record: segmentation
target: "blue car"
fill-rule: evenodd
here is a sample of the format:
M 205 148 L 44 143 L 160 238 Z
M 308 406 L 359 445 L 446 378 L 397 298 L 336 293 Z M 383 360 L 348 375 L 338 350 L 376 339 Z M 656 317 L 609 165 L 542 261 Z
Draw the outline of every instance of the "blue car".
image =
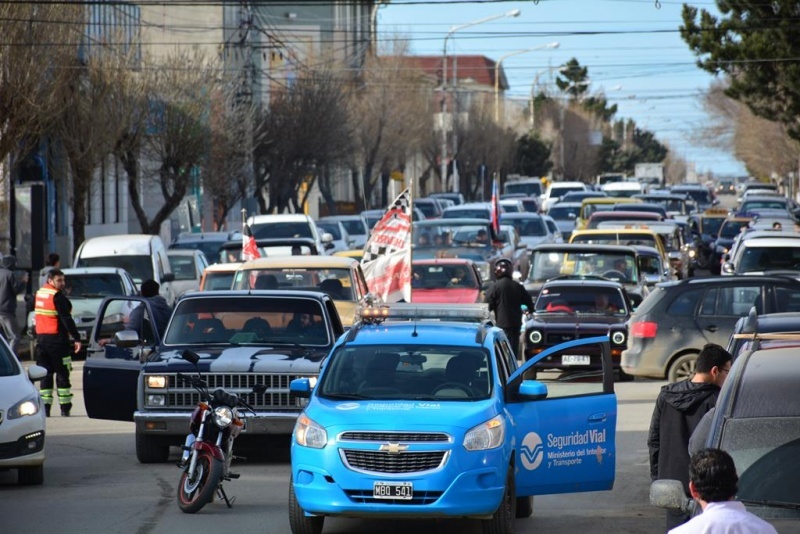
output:
M 615 474 L 615 432 L 617 413 L 609 339 L 605 336 L 574 340 L 545 350 L 519 368 L 504 332 L 487 320 L 465 319 L 455 307 L 447 311 L 420 305 L 381 309 L 383 317 L 365 318 L 340 337 L 323 365 L 318 381 L 305 377 L 290 382 L 291 394 L 309 400 L 293 431 L 291 450 L 290 523 L 293 533 L 321 533 L 325 516 L 399 518 L 474 518 L 482 521 L 484 532 L 513 532 L 515 518 L 531 516 L 534 495 L 611 490 Z M 525 380 L 525 372 L 540 360 L 585 346 L 601 352 L 602 368 L 578 374 L 539 373 L 537 380 Z M 433 321 L 426 313 L 440 315 Z

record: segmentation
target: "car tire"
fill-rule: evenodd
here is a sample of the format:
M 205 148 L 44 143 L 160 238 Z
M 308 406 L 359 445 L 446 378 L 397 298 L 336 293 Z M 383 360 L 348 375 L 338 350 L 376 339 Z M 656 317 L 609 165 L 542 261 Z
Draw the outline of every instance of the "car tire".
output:
M 139 462 L 144 464 L 157 463 L 162 463 L 167 461 L 169 456 L 169 445 L 159 439 L 136 432 L 136 455 Z
M 668 370 L 667 376 L 669 383 L 677 382 L 685 379 L 690 378 L 694 375 L 698 354 L 694 353 L 689 354 L 684 354 L 673 361 Z
M 516 506 L 517 501 L 515 491 L 515 479 L 512 467 L 508 467 L 504 491 L 498 508 L 494 513 L 491 519 L 482 521 L 482 530 L 483 534 L 514 534 L 515 530 Z
M 23 486 L 34 485 L 42 485 L 44 478 L 43 465 L 36 466 L 18 467 L 18 484 Z
M 324 516 L 307 516 L 297 501 L 292 481 L 290 482 L 289 493 L 289 514 L 290 528 L 293 534 L 321 534 L 324 524 Z
M 525 497 L 516 497 L 516 518 L 526 518 L 530 517 L 533 513 L 534 497 L 532 496 Z

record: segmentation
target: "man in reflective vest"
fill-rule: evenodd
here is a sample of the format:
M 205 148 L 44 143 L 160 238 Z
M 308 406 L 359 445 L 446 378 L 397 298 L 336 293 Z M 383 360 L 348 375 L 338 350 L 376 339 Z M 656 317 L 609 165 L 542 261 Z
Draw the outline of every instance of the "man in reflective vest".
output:
M 47 369 L 48 373 L 41 383 L 40 391 L 45 407 L 46 416 L 50 417 L 50 410 L 53 403 L 53 376 L 55 373 L 58 400 L 62 416 L 69 416 L 72 406 L 72 398 L 70 377 L 73 349 L 76 354 L 81 348 L 80 336 L 71 314 L 72 305 L 67 297 L 62 291 L 65 285 L 65 274 L 57 268 L 48 272 L 46 284 L 37 291 L 35 298 L 35 327 L 37 343 L 36 348 L 36 363 Z

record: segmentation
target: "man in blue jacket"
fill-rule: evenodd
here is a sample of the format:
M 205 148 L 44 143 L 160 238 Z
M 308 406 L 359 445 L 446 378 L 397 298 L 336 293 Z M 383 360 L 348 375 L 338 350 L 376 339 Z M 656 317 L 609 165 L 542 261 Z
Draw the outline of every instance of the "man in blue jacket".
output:
M 16 257 L 12 255 L 7 255 L 2 257 L 0 264 L 0 331 L 5 337 L 15 355 L 17 354 L 17 347 L 19 338 L 20 330 L 17 318 L 17 295 L 21 293 L 27 285 L 28 281 L 28 277 L 27 273 L 18 281 L 14 272 L 16 264 Z
M 156 330 L 159 337 L 163 337 L 173 310 L 169 305 L 164 297 L 159 294 L 160 285 L 151 278 L 142 282 L 140 292 L 141 296 L 148 299 L 153 314 L 152 321 L 152 325 Z M 131 312 L 128 328 L 137 331 L 140 337 L 143 337 L 142 327 L 145 310 L 145 306 L 139 306 Z

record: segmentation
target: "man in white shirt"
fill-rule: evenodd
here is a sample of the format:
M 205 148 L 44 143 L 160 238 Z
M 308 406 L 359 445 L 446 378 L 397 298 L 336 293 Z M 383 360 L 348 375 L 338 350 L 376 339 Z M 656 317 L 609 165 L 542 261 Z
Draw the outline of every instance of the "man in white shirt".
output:
M 702 507 L 703 513 L 696 516 L 688 522 L 669 531 L 670 534 L 778 534 L 772 525 L 746 510 L 744 505 L 734 499 L 738 489 L 738 478 L 734 462 L 730 455 L 723 450 L 710 448 L 699 451 L 692 457 L 689 469 L 689 487 L 692 498 Z

